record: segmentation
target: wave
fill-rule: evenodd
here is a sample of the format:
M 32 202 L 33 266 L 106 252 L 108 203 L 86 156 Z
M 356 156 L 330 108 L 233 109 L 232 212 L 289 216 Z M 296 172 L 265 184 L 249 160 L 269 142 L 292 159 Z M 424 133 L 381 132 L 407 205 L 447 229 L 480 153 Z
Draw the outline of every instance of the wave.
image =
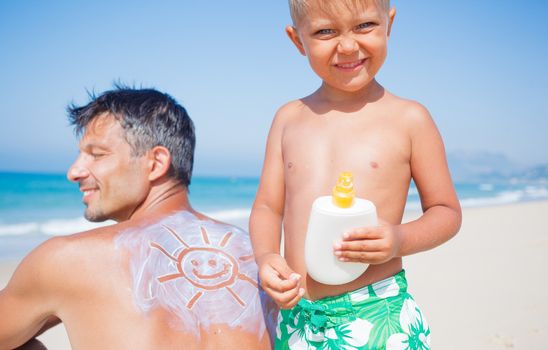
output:
M 49 220 L 42 222 L 26 222 L 10 224 L 0 224 L 0 236 L 19 236 L 35 234 L 50 236 L 60 236 L 67 235 L 113 224 L 113 220 L 99 223 L 93 223 L 88 221 L 82 217 L 64 219 L 62 218 Z M 217 220 L 224 221 L 237 225 L 246 226 L 250 213 L 250 209 L 242 208 L 233 209 L 207 212 L 205 214 Z
M 223 210 L 204 213 L 208 216 L 217 220 L 222 221 L 227 221 L 229 222 L 246 220 L 250 217 L 251 209 L 243 208 L 236 208 L 238 209 L 233 209 Z
M 465 208 L 493 206 L 538 200 L 544 200 L 548 199 L 548 189 L 543 187 L 532 186 L 528 186 L 521 190 L 513 190 L 503 191 L 494 196 L 484 197 L 486 196 L 478 197 L 461 198 L 460 201 L 461 206 Z M 421 210 L 421 206 L 420 201 L 413 200 L 408 202 L 405 209 L 414 211 Z
M 490 183 L 483 183 L 479 185 L 479 190 L 482 191 L 489 192 L 494 190 L 494 185 Z
M 93 223 L 89 222 L 82 217 L 77 218 L 63 218 L 53 219 L 42 222 L 25 222 L 10 224 L 4 223 L 0 223 L 0 236 L 19 236 L 33 234 L 39 234 L 49 236 L 55 236 L 66 235 L 112 224 L 115 222 L 109 221 L 101 223 Z M 490 206 L 537 200 L 548 199 L 548 189 L 544 186 L 527 186 L 518 190 L 511 190 L 500 192 L 494 196 L 475 196 L 467 198 L 461 198 L 460 202 L 463 207 L 475 207 Z M 233 209 L 210 211 L 205 211 L 205 214 L 217 220 L 224 221 L 238 226 L 245 227 L 251 211 L 250 208 L 233 208 Z M 409 200 L 406 206 L 406 210 L 416 211 L 421 209 L 420 201 L 415 200 Z
M 112 224 L 112 221 L 108 221 L 100 223 L 93 223 L 88 221 L 82 217 L 78 218 L 64 219 L 54 219 L 41 222 L 28 222 L 13 224 L 6 224 L 0 225 L 0 236 L 17 236 L 31 234 L 41 234 L 51 236 L 57 236 L 66 235 Z

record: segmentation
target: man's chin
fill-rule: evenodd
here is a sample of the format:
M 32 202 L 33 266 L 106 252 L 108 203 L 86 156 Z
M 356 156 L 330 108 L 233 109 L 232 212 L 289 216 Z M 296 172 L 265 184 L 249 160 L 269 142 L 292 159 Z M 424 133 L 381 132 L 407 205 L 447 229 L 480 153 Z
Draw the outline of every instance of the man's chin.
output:
M 92 222 L 103 222 L 111 218 L 108 217 L 108 216 L 101 213 L 93 213 L 86 211 L 84 213 L 84 218 L 89 221 Z

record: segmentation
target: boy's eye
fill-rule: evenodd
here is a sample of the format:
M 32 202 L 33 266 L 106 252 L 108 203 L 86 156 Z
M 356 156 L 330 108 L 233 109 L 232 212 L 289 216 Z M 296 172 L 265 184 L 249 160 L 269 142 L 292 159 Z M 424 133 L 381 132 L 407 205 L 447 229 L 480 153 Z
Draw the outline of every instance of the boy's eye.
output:
M 364 30 L 369 29 L 375 25 L 375 23 L 371 22 L 366 22 L 358 25 L 357 28 L 359 30 Z
M 324 35 L 331 35 L 335 33 L 335 30 L 331 29 L 321 29 L 317 31 L 316 30 L 315 35 L 321 36 Z

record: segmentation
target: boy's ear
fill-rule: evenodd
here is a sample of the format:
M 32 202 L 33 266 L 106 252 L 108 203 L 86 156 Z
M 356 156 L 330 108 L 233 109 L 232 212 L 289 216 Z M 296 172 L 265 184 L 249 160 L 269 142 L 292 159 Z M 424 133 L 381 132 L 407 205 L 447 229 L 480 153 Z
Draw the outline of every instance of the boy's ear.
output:
M 166 148 L 162 146 L 155 146 L 149 151 L 148 164 L 149 173 L 148 178 L 150 181 L 154 181 L 162 177 L 167 174 L 170 168 L 171 164 L 172 157 L 170 151 Z
M 294 26 L 290 26 L 288 25 L 285 30 L 287 35 L 297 48 L 302 55 L 306 57 L 306 51 L 305 53 L 304 47 L 298 34 L 297 30 Z
M 396 10 L 393 6 L 392 8 L 390 8 L 388 16 L 388 21 L 389 19 L 388 25 L 387 36 L 389 37 L 391 32 L 391 28 L 396 14 Z

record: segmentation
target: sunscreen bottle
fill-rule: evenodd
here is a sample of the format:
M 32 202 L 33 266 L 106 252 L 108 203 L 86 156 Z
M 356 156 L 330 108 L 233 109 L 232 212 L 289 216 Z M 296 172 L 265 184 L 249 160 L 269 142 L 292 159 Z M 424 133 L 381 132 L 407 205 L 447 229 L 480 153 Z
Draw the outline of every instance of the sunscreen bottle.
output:
M 340 262 L 333 252 L 334 242 L 342 240 L 343 233 L 355 228 L 377 225 L 376 207 L 372 202 L 364 199 L 355 198 L 352 173 L 344 172 L 340 174 L 332 196 L 323 196 L 318 198 L 313 202 L 310 215 L 305 243 L 305 261 L 308 273 L 314 280 L 326 284 L 335 285 L 347 283 L 359 277 L 368 268 L 368 264 L 353 262 Z

